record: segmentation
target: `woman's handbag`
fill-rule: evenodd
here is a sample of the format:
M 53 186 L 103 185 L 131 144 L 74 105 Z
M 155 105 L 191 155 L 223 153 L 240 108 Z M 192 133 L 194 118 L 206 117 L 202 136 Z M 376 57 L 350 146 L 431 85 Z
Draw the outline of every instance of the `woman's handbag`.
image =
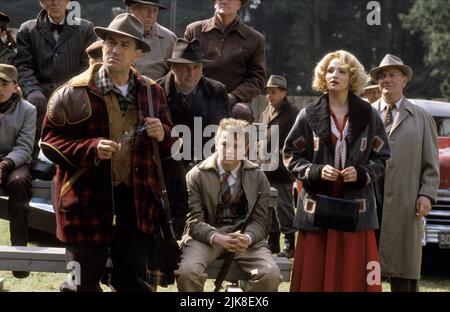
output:
M 355 232 L 356 230 L 358 219 L 358 211 L 359 203 L 354 200 L 349 200 L 338 198 L 322 195 L 318 195 L 318 199 L 316 205 L 314 220 L 314 226 L 322 228 L 340 230 L 338 231 Z

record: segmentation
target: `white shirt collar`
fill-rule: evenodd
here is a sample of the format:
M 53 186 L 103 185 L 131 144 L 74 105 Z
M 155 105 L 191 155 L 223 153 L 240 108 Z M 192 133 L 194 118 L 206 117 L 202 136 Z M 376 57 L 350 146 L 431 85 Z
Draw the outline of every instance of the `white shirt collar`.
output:
M 239 170 L 241 166 L 241 162 L 239 162 L 239 165 L 231 171 L 231 176 L 235 179 L 237 179 L 237 175 Z M 219 171 L 220 176 L 222 176 L 225 172 L 225 171 L 221 165 L 219 160 L 217 160 L 217 167 Z
M 57 23 L 53 21 L 51 17 L 48 15 L 47 15 L 50 22 L 54 24 L 63 25 L 65 21 L 65 16 L 64 18 L 61 22 Z
M 380 103 L 380 112 L 383 112 L 385 110 L 386 106 L 390 105 L 388 104 L 387 104 L 383 98 L 381 98 Z M 402 102 L 404 98 L 404 96 L 403 96 L 394 104 L 397 110 L 397 112 L 400 108 Z

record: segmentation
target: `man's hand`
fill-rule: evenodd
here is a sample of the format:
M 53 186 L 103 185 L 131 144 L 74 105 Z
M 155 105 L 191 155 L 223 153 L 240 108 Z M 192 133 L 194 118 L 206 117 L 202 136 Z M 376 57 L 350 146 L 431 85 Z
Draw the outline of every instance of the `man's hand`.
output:
M 340 174 L 340 171 L 329 165 L 326 165 L 322 170 L 321 174 L 322 180 L 332 181 L 336 181 Z
M 243 234 L 239 232 L 234 232 L 236 233 L 231 233 L 227 235 L 222 235 L 224 234 L 217 233 L 214 237 L 213 243 L 217 244 L 221 246 L 228 251 L 232 253 L 238 253 L 238 254 L 243 252 L 248 248 L 249 244 L 248 237 Z
M 120 151 L 121 145 L 113 141 L 109 140 L 100 140 L 97 146 L 97 155 L 100 160 L 107 160 L 112 158 L 113 153 Z
M 158 141 L 156 142 L 162 142 L 164 138 L 164 129 L 160 120 L 161 119 L 155 118 L 151 118 L 147 117 L 146 119 L 145 117 L 145 123 L 147 126 L 146 130 L 149 137 L 154 138 Z
M 352 166 L 347 168 L 346 168 L 340 172 L 341 176 L 343 177 L 343 181 L 346 182 L 355 182 L 357 179 L 357 173 L 356 169 Z
M 419 196 L 416 201 L 416 216 L 420 218 L 420 217 L 424 217 L 428 215 L 431 210 L 431 202 L 429 198 L 425 196 Z

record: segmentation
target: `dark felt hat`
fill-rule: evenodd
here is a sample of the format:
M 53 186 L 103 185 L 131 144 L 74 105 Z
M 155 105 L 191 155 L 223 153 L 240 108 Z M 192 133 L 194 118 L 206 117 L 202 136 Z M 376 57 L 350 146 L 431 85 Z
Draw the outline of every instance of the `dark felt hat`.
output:
M 200 47 L 200 42 L 195 37 L 192 41 L 188 41 L 182 38 L 178 38 L 174 46 L 173 52 L 171 58 L 167 59 L 168 62 L 177 63 L 185 63 L 189 64 L 202 63 L 207 63 L 212 61 L 205 59 Z

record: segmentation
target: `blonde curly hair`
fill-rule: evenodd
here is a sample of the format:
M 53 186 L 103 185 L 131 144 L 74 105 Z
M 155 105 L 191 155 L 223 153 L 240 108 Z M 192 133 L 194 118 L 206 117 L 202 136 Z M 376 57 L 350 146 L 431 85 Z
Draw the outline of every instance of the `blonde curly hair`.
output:
M 339 59 L 345 69 L 349 71 L 350 75 L 349 84 L 349 90 L 355 94 L 359 95 L 363 90 L 367 79 L 367 75 L 363 66 L 354 55 L 346 51 L 342 50 L 338 50 L 327 54 L 322 58 L 316 66 L 314 72 L 314 77 L 312 85 L 313 90 L 324 93 L 326 93 L 329 91 L 327 87 L 326 80 L 326 75 L 328 67 L 330 63 L 333 59 Z

